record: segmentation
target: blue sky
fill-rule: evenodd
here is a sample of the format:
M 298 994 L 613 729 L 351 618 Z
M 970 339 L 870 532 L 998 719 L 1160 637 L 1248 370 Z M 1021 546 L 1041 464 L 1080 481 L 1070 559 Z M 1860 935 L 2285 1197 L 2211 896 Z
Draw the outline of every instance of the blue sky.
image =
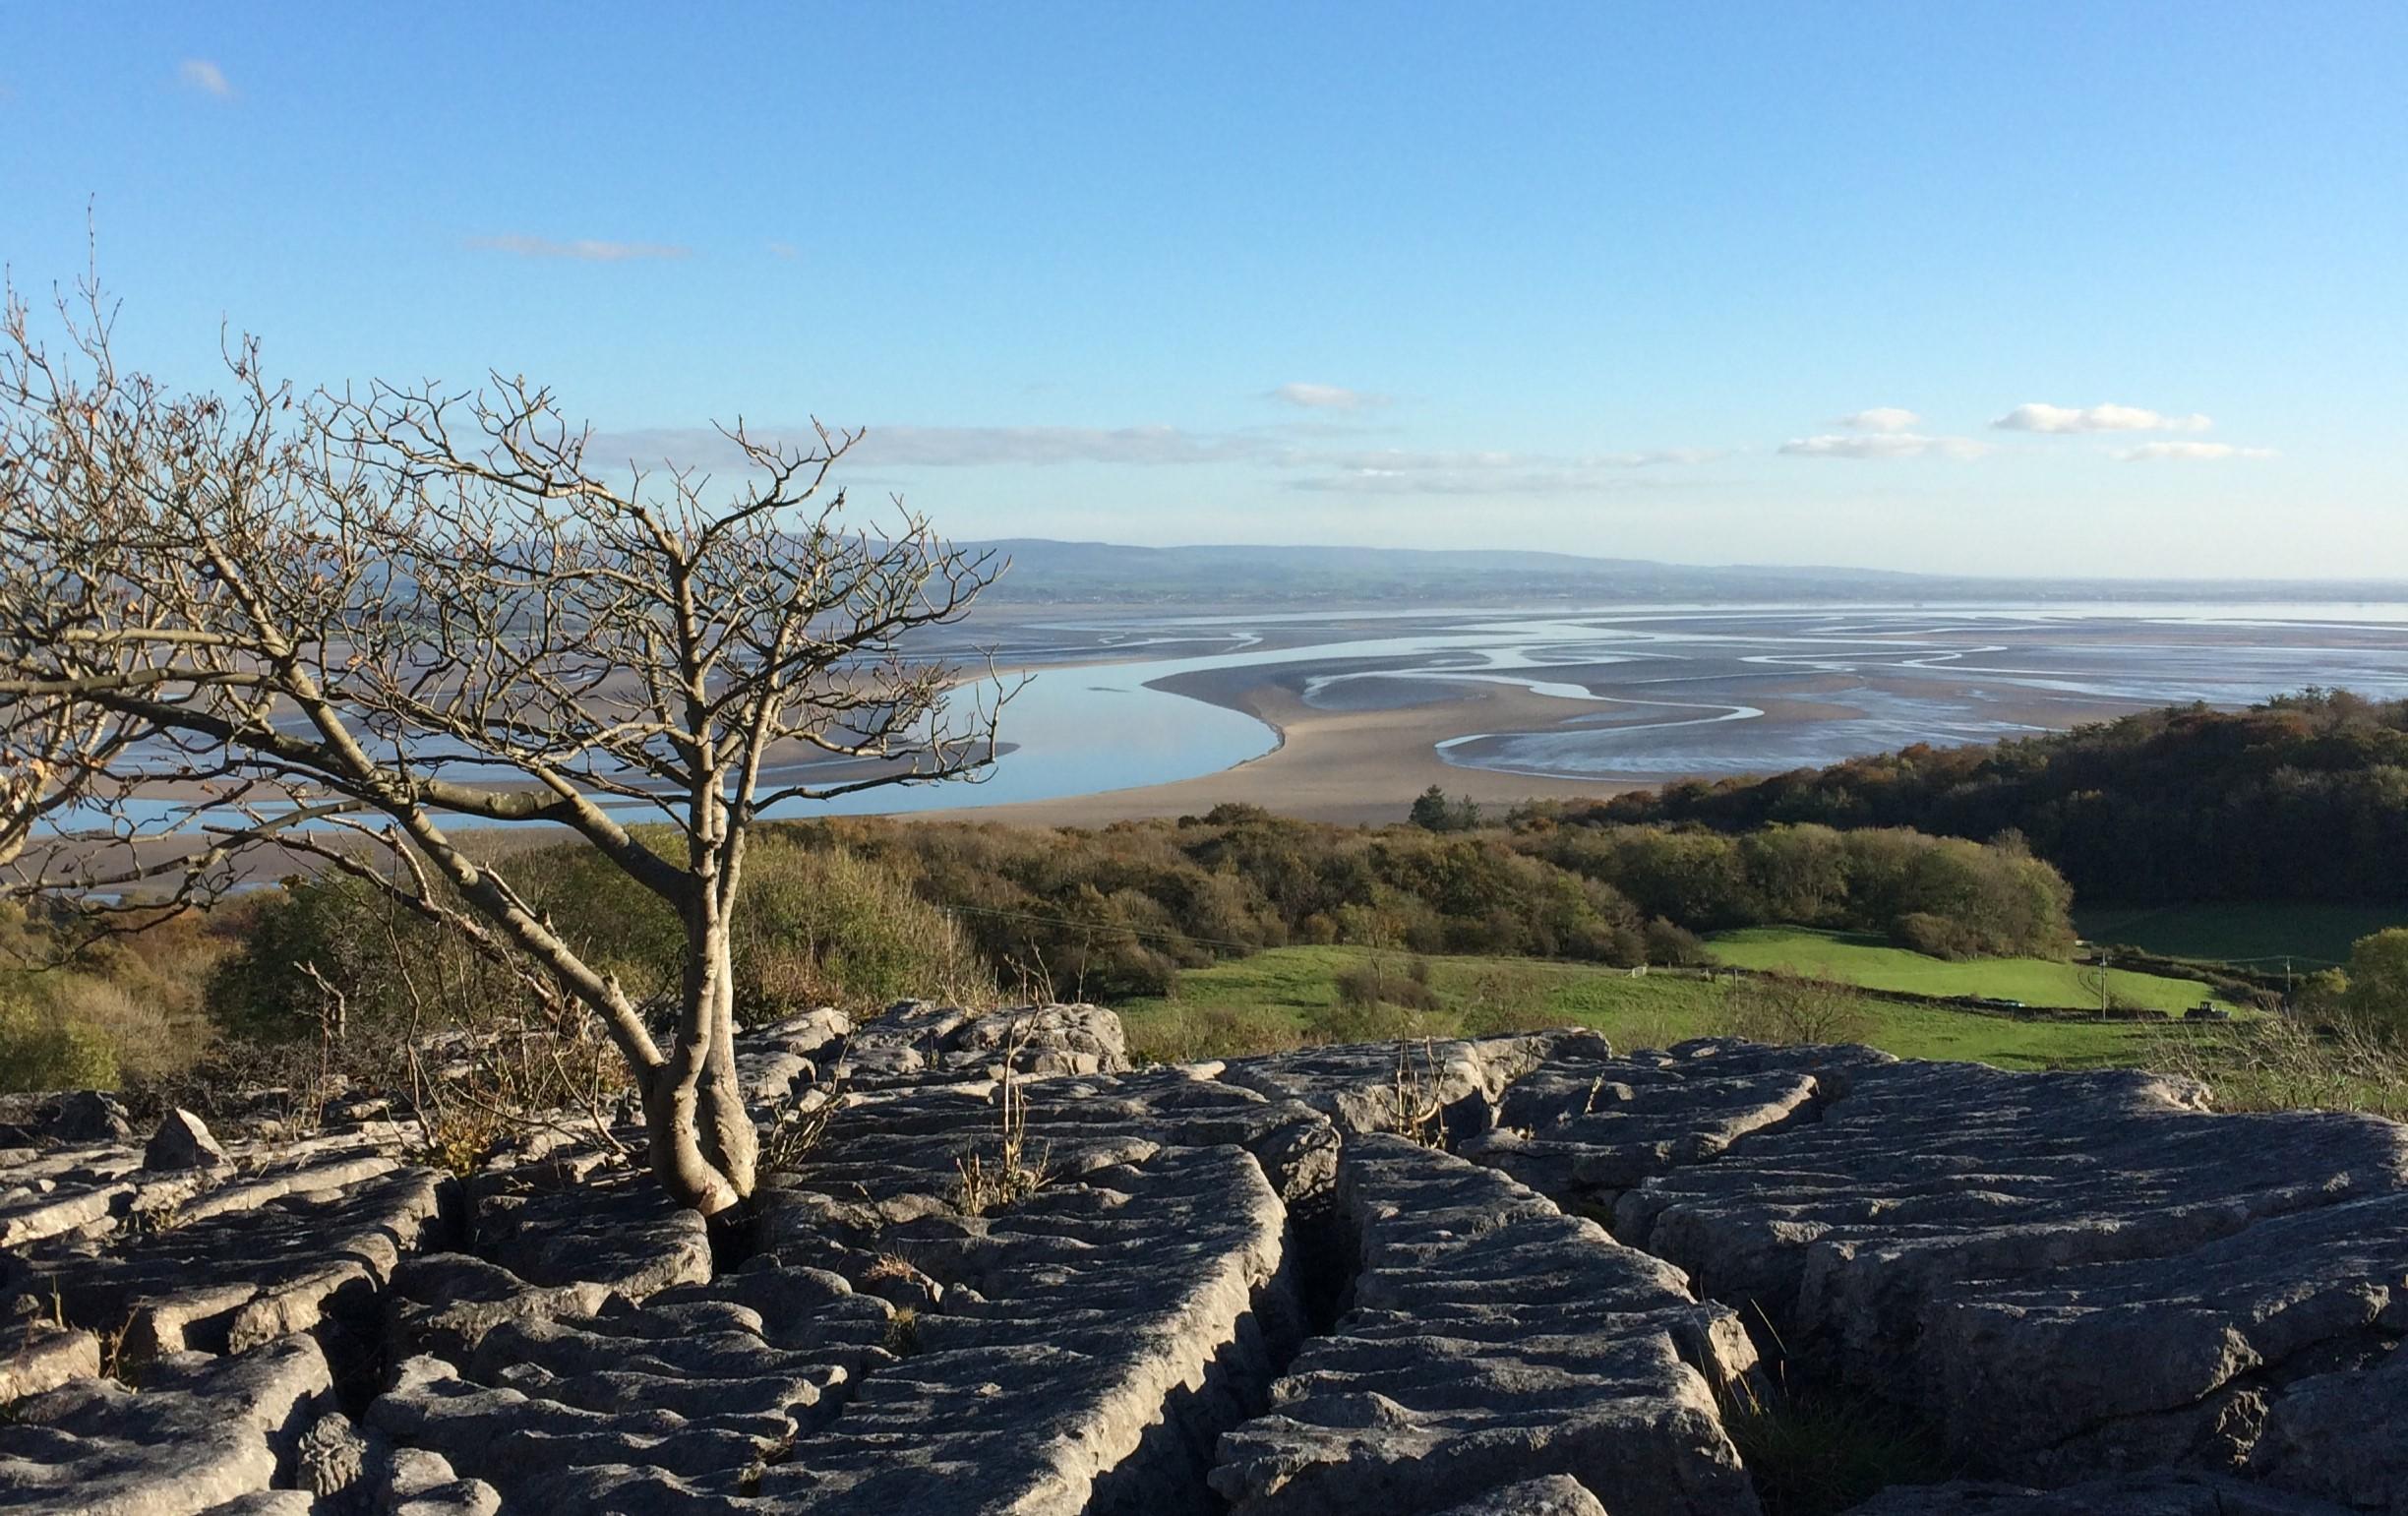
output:
M 1834 563 L 1958 572 L 2408 576 L 2408 9 L 2384 4 L 1933 4 L 1914 5 L 1086 6 L 634 7 L 17 6 L 0 9 L 0 257 L 34 290 L 82 270 L 88 201 L 129 359 L 206 385 L 221 322 L 263 334 L 272 368 L 306 382 L 519 372 L 547 381 L 617 449 L 707 458 L 707 420 L 871 426 L 850 479 L 874 498 L 898 489 L 951 535 L 1535 547 L 1690 562 Z

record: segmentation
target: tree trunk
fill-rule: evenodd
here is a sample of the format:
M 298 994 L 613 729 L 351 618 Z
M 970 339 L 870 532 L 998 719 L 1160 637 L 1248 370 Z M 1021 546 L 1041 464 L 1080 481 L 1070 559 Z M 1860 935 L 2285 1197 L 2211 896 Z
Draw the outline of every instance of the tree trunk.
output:
M 699 1087 L 672 1079 L 665 1074 L 655 1079 L 645 1101 L 650 1167 L 672 1198 L 710 1217 L 737 1207 L 745 1198 L 704 1155 L 699 1140 Z
M 734 1059 L 734 980 L 731 961 L 723 961 L 716 979 L 719 988 L 712 1019 L 712 1035 L 700 1077 L 699 1136 L 704 1152 L 739 1196 L 748 1199 L 755 1187 L 758 1137 Z M 723 956 L 727 953 L 727 934 L 720 938 Z
M 644 1094 L 651 1167 L 676 1200 L 712 1217 L 741 1205 L 751 1196 L 755 1182 L 757 1135 L 746 1104 L 734 1059 L 732 940 L 724 923 L 705 909 L 692 924 L 677 1040 L 669 1060 L 654 1071 Z

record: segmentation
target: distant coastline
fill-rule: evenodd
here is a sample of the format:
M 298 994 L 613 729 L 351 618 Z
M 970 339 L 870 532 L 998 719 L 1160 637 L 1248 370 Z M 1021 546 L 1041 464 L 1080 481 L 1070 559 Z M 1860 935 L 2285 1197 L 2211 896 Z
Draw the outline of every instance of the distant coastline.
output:
M 2250 604 L 2097 607 L 1654 607 L 1618 613 L 1347 611 L 1128 616 L 1077 623 L 1109 660 L 1090 666 L 1070 656 L 1049 666 L 1054 675 L 1118 666 L 1132 683 L 1249 717 L 1274 734 L 1269 750 L 1196 776 L 1000 804 L 929 808 L 917 814 L 1075 826 L 1201 814 L 1222 803 L 1249 804 L 1302 819 L 1351 822 L 1392 821 L 1430 785 L 1497 807 L 1532 799 L 1599 798 L 1679 778 L 1776 772 L 1929 742 L 1945 746 L 2058 729 L 2169 703 L 2242 704 L 2313 683 L 2408 695 L 2408 605 L 2367 606 Z M 1149 653 L 1184 643 L 1196 650 L 1133 667 L 1112 653 L 1138 631 Z

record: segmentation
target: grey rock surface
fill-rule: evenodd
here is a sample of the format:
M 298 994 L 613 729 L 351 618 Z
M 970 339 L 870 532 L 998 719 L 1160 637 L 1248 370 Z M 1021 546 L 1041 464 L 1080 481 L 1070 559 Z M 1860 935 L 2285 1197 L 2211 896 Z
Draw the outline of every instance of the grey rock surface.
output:
M 1219 1067 L 1218 1079 L 1278 1099 L 1301 1103 L 1321 1112 L 1345 1133 L 1397 1133 L 1418 1121 L 1457 1143 L 1491 1128 L 1506 1088 L 1536 1067 L 1566 1039 L 1585 1045 L 1595 1040 L 1586 1033 L 1550 1033 L 1480 1039 L 1315 1048 L 1271 1057 L 1232 1061 Z
M 2264 1416 L 2294 1376 L 2364 1365 L 2408 1327 L 2400 1293 L 2408 1275 L 2408 1141 L 2393 1122 L 2334 1114 L 2206 1115 L 2197 1086 L 2135 1072 L 2011 1075 L 1976 1065 L 1884 1062 L 1853 1067 L 1812 1121 L 1783 1124 L 1705 1162 L 1674 1168 L 1622 1194 L 1613 1212 L 1618 1236 L 1686 1267 L 1716 1298 L 1761 1305 L 1793 1348 L 1851 1381 L 1930 1413 L 1959 1454 L 2003 1474 L 2054 1484 L 2139 1466 L 2238 1470 Z
M 1448 1509 L 1442 1516 L 1608 1516 L 1605 1506 L 1575 1481 L 1559 1475 L 1546 1478 L 1520 1483 Z
M 1853 1508 L 1848 1516 L 2342 1516 L 2349 1508 L 2215 1475 L 2149 1472 L 2099 1479 L 2052 1490 L 2000 1483 L 1960 1482 L 1938 1486 L 1894 1487 Z
M 2408 1353 L 2395 1343 L 2374 1369 L 2319 1374 L 2297 1381 L 2272 1404 L 2252 1453 L 2252 1472 L 2274 1485 L 2326 1497 L 2363 1510 L 2408 1511 Z
M 48 1135 L 68 1142 L 111 1142 L 125 1140 L 133 1134 L 124 1106 L 113 1096 L 97 1091 L 77 1091 L 64 1096 L 45 1123 Z
M 230 1167 L 232 1161 L 199 1116 L 180 1107 L 171 1109 L 145 1146 L 144 1167 L 150 1170 L 211 1169 Z
M 1540 1191 L 1609 1212 L 1624 1192 L 1658 1175 L 1709 1161 L 1744 1137 L 1818 1118 L 1823 1105 L 1845 1094 L 1851 1070 L 1896 1061 L 1881 1054 L 1861 1048 L 1777 1049 L 1702 1038 L 1673 1052 L 1615 1056 L 1600 1037 L 1575 1036 L 1558 1039 L 1542 1062 L 1504 1093 L 1494 1129 L 1457 1145 L 1463 1155 L 1503 1170 Z
M 2198 1086 L 2140 1074 L 2023 1075 L 1842 1050 L 1702 1041 L 1630 1056 L 1582 1031 L 1302 1052 L 1174 1068 L 1129 1069 L 1116 1019 L 1090 1005 L 973 1012 L 909 1001 L 862 1025 L 814 1011 L 742 1037 L 737 1065 L 760 1117 L 832 1099 L 828 1128 L 719 1234 L 659 1198 L 630 1123 L 603 1139 L 572 1121 L 512 1133 L 465 1179 L 414 1166 L 423 1137 L 374 1091 L 347 1092 L 337 1127 L 298 1130 L 287 1099 L 212 1103 L 219 1133 L 176 1116 L 146 1145 L 107 1099 L 18 1101 L 0 1117 L 0 1509 L 482 1516 L 577 1510 L 1053 1516 L 1541 1516 L 1755 1510 L 1757 1497 L 1722 1424 L 1717 1389 L 1762 1369 L 1743 1320 L 1776 1326 L 1791 1370 L 1930 1420 L 1976 1482 L 1884 1492 L 1867 1512 L 2408 1514 L 2408 1148 L 2397 1125 L 2340 1115 L 2216 1117 Z M 970 1164 L 1026 1170 L 1007 1193 L 964 1183 Z
M 841 1077 L 860 1086 L 949 1078 L 982 1079 L 995 1077 L 1006 1066 L 1031 1077 L 1114 1073 L 1129 1068 L 1125 1041 L 1117 1016 L 1094 1005 L 1034 1005 L 980 1011 L 905 1000 L 852 1033 L 838 1070 Z
M 13 1403 L 0 1426 L 0 1509 L 91 1516 L 188 1516 L 266 1489 L 287 1473 L 303 1431 L 331 1407 L 331 1379 L 326 1360 L 312 1339 L 295 1335 L 229 1359 L 198 1354 L 173 1354 L 152 1364 L 139 1393 L 108 1379 L 85 1378 Z
M 294 1332 L 342 1325 L 373 1333 L 379 1293 L 401 1257 L 441 1234 L 443 1226 L 440 1185 L 433 1172 L 384 1164 L 367 1179 L 316 1187 L 307 1170 L 257 1205 L 208 1205 L 214 1192 L 193 1204 L 164 1212 L 142 1227 L 94 1241 L 54 1237 L 12 1253 L 0 1270 L 0 1297 L 63 1309 L 69 1321 L 122 1334 L 125 1352 L 138 1360 L 183 1351 L 233 1352 Z
M 1205 1511 L 1203 1465 L 1216 1434 L 1260 1409 L 1262 1388 L 1304 1328 L 1282 1204 L 1256 1163 L 1240 1148 L 1162 1149 L 1139 1162 L 1094 1169 L 993 1217 L 925 1217 L 892 1229 L 889 1241 L 946 1286 L 943 1310 L 915 1317 L 897 1363 L 866 1372 L 837 1416 L 790 1462 L 765 1471 L 760 1492 L 826 1511 Z
M 1499 1174 L 1391 1136 L 1362 1135 L 1350 1144 L 1341 1172 L 1341 1211 L 1360 1242 L 1354 1304 L 1327 1335 L 1311 1338 L 1273 1390 L 1271 1413 L 1224 1435 L 1211 1483 L 1239 1516 L 1327 1516 L 1373 1510 L 1404 1516 L 1439 1511 L 1538 1474 L 1570 1476 L 1617 1508 L 1649 1512 L 1754 1513 L 1758 1500 L 1718 1421 L 1714 1383 L 1753 1366 L 1753 1350 L 1728 1309 L 1695 1300 L 1677 1269 L 1630 1248 Z
M 485 1178 L 474 1187 L 472 1250 L 540 1287 L 591 1281 L 633 1301 L 677 1285 L 708 1281 L 713 1271 L 708 1231 L 699 1215 L 675 1205 L 648 1175 L 624 1167 L 578 1176 L 516 1169 Z
M 98 1337 L 92 1332 L 65 1326 L 43 1316 L 30 1314 L 0 1326 L 0 1405 L 61 1386 L 73 1379 L 97 1377 L 101 1371 L 101 1355 Z

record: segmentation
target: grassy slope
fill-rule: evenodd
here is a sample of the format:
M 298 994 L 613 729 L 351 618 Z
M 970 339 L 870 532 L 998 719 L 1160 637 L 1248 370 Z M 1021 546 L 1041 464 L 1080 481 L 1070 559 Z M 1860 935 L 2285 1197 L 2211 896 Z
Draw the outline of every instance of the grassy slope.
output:
M 1479 957 L 1431 957 L 1430 984 L 1442 1006 L 1427 1029 L 1442 1036 L 1459 1030 L 1463 1012 L 1484 1001 L 1502 1006 L 1519 1025 L 1579 1024 L 1595 1027 L 1620 1047 L 1657 1046 L 1721 1030 L 1717 1011 L 1726 986 L 1685 976 L 1654 975 L 1634 979 L 1620 970 L 1551 961 Z M 1254 1051 L 1282 1035 L 1294 1040 L 1327 1039 L 1337 1003 L 1335 978 L 1341 970 L 1369 956 L 1364 948 L 1290 946 L 1181 974 L 1175 1000 L 1137 1000 L 1119 1007 L 1138 1051 L 1199 1057 Z M 2037 1022 L 1868 1001 L 1872 1044 L 1903 1057 L 1983 1061 L 2010 1068 L 2103 1066 L 2137 1061 L 2146 1044 L 2147 1030 L 2130 1023 Z M 1408 959 L 1391 952 L 1386 961 L 1400 970 Z
M 2095 968 L 2035 958 L 1946 961 L 1885 944 L 1879 939 L 1801 928 L 1750 928 L 1715 935 L 1707 944 L 1718 961 L 1742 968 L 1787 970 L 1879 989 L 1933 996 L 1968 996 L 2019 1001 L 2034 1007 L 2092 1008 L 2099 1002 Z M 2109 969 L 2110 989 L 2118 1001 L 2173 1013 L 2198 1003 L 2206 990 L 2194 981 Z
M 2408 924 L 2408 905 L 2375 905 L 2269 902 L 2265 903 L 2208 903 L 2154 907 L 2080 906 L 2075 913 L 2077 928 L 2090 940 L 2128 944 L 2171 957 L 2242 962 L 2260 968 L 2276 967 L 2279 956 L 2294 955 L 2303 971 L 2346 960 L 2352 941 L 2384 928 Z

